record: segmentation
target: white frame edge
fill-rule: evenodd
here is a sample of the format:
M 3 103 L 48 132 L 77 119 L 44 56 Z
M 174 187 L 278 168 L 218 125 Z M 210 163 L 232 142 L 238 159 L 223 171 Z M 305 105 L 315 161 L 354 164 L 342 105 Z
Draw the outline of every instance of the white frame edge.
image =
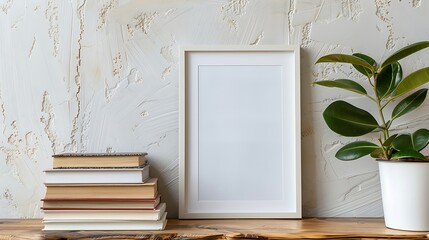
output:
M 217 218 L 261 218 L 261 213 L 188 213 L 186 203 L 186 174 L 185 170 L 186 150 L 186 88 L 186 53 L 194 51 L 214 52 L 231 51 L 239 52 L 252 51 L 293 51 L 295 58 L 295 110 L 295 120 L 296 128 L 295 132 L 296 160 L 296 212 L 292 213 L 264 213 L 264 218 L 279 218 L 298 219 L 302 218 L 302 193 L 301 188 L 302 184 L 301 179 L 301 132 L 300 89 L 300 50 L 299 46 L 293 45 L 269 45 L 259 46 L 184 46 L 180 47 L 180 67 L 179 90 L 179 219 L 203 219 L 208 218 L 212 219 Z

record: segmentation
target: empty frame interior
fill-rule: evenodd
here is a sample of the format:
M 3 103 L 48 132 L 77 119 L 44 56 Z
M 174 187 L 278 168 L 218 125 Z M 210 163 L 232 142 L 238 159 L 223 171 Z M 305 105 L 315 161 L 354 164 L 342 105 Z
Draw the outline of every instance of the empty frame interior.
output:
M 182 50 L 183 78 L 181 82 L 181 106 L 180 201 L 179 218 L 297 218 L 301 217 L 300 189 L 299 110 L 298 51 L 294 48 L 275 48 L 268 49 L 258 48 L 238 49 L 189 49 Z

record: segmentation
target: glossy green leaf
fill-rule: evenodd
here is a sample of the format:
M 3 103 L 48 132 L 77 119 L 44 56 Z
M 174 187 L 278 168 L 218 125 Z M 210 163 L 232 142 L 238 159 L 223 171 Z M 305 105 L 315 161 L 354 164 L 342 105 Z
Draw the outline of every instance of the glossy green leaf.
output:
M 344 54 L 329 54 L 331 55 L 326 55 L 320 58 L 315 62 L 318 63 L 323 63 L 330 62 L 343 63 L 347 63 L 363 67 L 370 71 L 370 72 L 374 72 L 374 68 L 372 65 L 358 57 L 350 55 Z
M 341 135 L 346 136 L 360 136 L 370 132 L 379 127 L 379 126 L 376 120 L 370 113 L 366 111 L 356 107 L 344 101 L 337 101 L 332 103 L 327 107 L 323 113 L 323 116 L 329 128 L 333 131 Z
M 346 161 L 354 160 L 369 154 L 379 147 L 375 144 L 370 142 L 362 141 L 357 141 L 346 145 L 337 151 L 336 155 L 335 155 L 338 159 Z
M 359 58 L 365 61 L 371 65 L 375 68 L 376 64 L 377 65 L 376 61 L 372 58 L 364 54 L 359 53 L 355 53 L 351 55 Z M 369 78 L 370 78 L 373 76 L 373 72 L 366 68 L 359 65 L 353 64 L 353 67 L 358 71 Z
M 429 130 L 427 129 L 420 129 L 411 135 L 415 146 L 415 150 L 420 151 L 424 149 L 429 143 Z
M 426 157 L 424 155 L 417 151 L 413 150 L 401 150 L 392 155 L 392 159 L 397 159 L 412 158 L 426 160 Z
M 400 135 L 396 138 L 395 139 L 392 144 L 393 144 L 394 149 L 399 150 L 397 151 L 406 150 L 414 150 L 414 147 L 412 143 L 412 139 L 410 134 L 403 134 L 401 135 Z
M 367 93 L 365 89 L 359 84 L 356 82 L 352 80 L 346 79 L 338 79 L 336 80 L 326 80 L 314 82 L 314 84 L 329 87 L 339 88 L 357 93 L 362 95 L 366 95 Z
M 394 53 L 389 57 L 381 64 L 381 68 L 383 68 L 408 56 L 425 48 L 429 47 L 429 41 L 421 41 L 423 42 L 418 42 L 402 48 Z
M 379 74 L 376 81 L 376 87 L 377 93 L 380 99 L 381 99 L 387 96 L 391 93 L 392 93 L 395 88 L 397 85 L 402 79 L 402 69 L 400 64 L 398 63 L 393 63 L 384 68 Z
M 399 96 L 412 90 L 424 84 L 429 82 L 429 67 L 427 67 L 416 71 L 412 73 L 403 79 L 398 85 L 393 93 L 393 96 Z
M 383 146 L 387 146 L 386 147 L 391 145 L 396 137 L 399 135 L 397 134 L 395 134 L 391 136 L 383 143 Z
M 395 119 L 403 115 L 412 111 L 417 108 L 422 104 L 426 97 L 428 89 L 421 89 L 407 97 L 397 104 L 397 105 L 392 112 L 392 119 Z
M 426 147 L 429 143 L 429 130 L 425 129 L 420 129 L 418 130 L 412 134 L 404 134 L 397 137 L 395 139 L 393 142 L 393 147 L 397 150 L 399 151 L 408 150 L 420 151 Z

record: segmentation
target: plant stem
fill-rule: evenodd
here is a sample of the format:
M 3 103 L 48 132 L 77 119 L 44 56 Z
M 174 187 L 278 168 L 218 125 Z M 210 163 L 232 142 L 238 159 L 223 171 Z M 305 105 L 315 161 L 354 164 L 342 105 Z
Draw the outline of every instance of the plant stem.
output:
M 389 138 L 389 133 L 388 128 L 389 126 L 387 125 L 385 120 L 384 117 L 382 109 L 380 102 L 380 101 L 377 101 L 378 108 L 379 114 L 382 120 L 383 126 L 383 130 L 382 128 L 384 135 L 384 141 L 388 139 L 386 138 Z M 376 99 L 378 100 L 378 98 Z
M 382 129 L 384 137 L 383 142 L 387 140 L 389 137 L 389 130 L 390 124 L 387 124 L 384 117 L 383 110 L 383 109 L 385 106 L 386 105 L 382 106 L 381 101 L 377 93 L 377 83 L 378 73 L 374 74 L 374 83 L 373 87 L 376 101 L 378 109 L 379 114 L 382 121 Z M 389 159 L 388 149 L 387 149 L 381 144 L 383 150 L 384 156 L 387 159 Z

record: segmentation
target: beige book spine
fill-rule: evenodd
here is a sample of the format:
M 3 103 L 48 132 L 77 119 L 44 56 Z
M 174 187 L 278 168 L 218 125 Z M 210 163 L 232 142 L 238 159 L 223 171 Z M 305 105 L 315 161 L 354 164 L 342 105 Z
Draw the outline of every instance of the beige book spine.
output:
M 79 198 L 155 198 L 157 195 L 157 178 L 153 178 L 143 184 L 69 184 L 47 185 L 46 198 L 66 198 L 70 199 Z
M 145 156 L 104 156 L 102 157 L 53 157 L 53 168 L 68 168 L 89 167 L 137 167 L 145 165 Z

